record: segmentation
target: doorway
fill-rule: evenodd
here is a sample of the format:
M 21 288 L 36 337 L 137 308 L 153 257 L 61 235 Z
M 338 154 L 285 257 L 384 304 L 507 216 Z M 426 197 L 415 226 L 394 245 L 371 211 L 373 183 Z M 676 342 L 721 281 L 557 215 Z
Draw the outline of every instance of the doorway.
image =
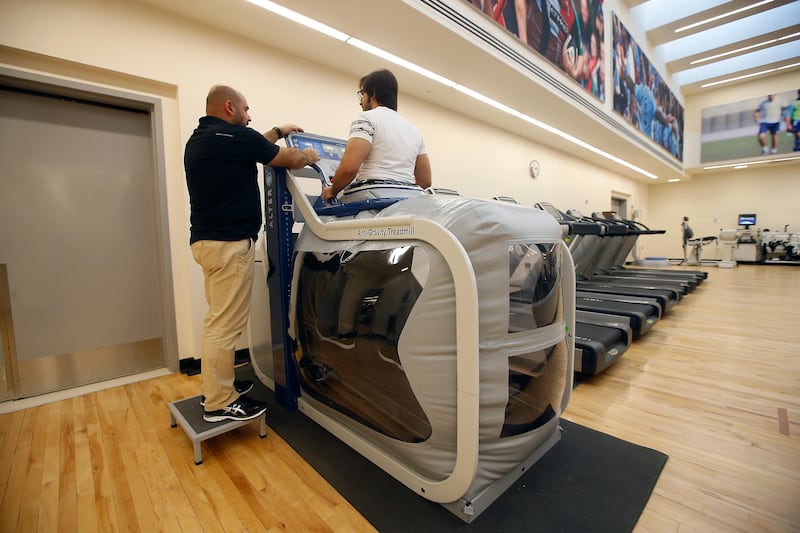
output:
M 612 194 L 611 201 L 611 211 L 616 213 L 620 218 L 624 219 L 628 219 L 628 198 L 625 196 L 614 194 Z
M 165 218 L 160 209 L 151 113 L 146 110 L 60 95 L 42 90 L 3 85 L 0 89 L 0 159 L 4 162 L 0 177 L 0 261 L 7 276 L 9 316 L 13 316 L 13 330 L 3 336 L 11 336 L 15 350 L 3 350 L 3 368 L 16 368 L 15 375 L 3 372 L 5 399 L 27 397 L 164 367 L 174 322 L 166 308 L 171 296 L 165 289 L 171 285 L 164 267 L 160 221 Z

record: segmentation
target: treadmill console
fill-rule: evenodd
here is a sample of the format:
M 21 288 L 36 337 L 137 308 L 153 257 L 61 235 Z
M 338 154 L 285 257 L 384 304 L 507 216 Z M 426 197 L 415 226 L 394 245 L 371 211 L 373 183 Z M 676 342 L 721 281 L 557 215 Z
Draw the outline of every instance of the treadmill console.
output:
M 346 141 L 339 139 L 308 133 L 300 133 L 296 132 L 290 134 L 285 138 L 287 146 L 302 150 L 306 148 L 313 148 L 319 153 L 321 160 L 315 164 L 321 169 L 326 183 L 330 183 L 330 179 L 334 176 L 345 150 L 346 145 Z

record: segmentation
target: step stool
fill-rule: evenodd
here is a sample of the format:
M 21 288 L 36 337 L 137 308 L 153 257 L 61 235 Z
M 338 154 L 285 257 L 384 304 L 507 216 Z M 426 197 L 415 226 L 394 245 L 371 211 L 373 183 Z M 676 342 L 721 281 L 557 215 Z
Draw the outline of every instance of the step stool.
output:
M 195 459 L 195 464 L 199 466 L 202 462 L 201 442 L 227 432 L 256 421 L 256 419 L 241 421 L 228 420 L 210 423 L 203 420 L 204 408 L 200 405 L 201 395 L 176 401 L 168 404 L 170 415 L 170 426 L 175 427 L 179 424 L 193 443 Z M 261 439 L 266 437 L 266 415 L 259 417 Z

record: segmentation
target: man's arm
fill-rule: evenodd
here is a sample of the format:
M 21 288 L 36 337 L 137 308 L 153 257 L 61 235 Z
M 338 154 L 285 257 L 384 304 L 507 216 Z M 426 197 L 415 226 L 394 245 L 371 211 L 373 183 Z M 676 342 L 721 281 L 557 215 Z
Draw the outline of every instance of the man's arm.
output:
M 761 104 L 754 112 L 754 122 L 758 123 L 759 122 L 762 115 L 763 104 Z
M 580 46 L 578 43 L 574 48 L 576 54 L 575 58 L 570 57 L 569 46 L 574 39 L 569 34 L 562 45 L 561 56 L 562 68 L 568 75 L 577 80 L 579 80 L 584 77 L 583 72 L 585 64 L 585 54 L 580 51 Z
M 296 148 L 279 147 L 279 152 L 269 163 L 270 165 L 294 169 L 302 168 L 312 163 L 315 163 L 320 160 L 320 156 L 316 150 L 312 148 L 307 148 L 302 151 Z
M 657 108 L 655 112 L 654 119 L 663 125 L 666 126 L 670 125 L 674 118 L 664 113 L 663 110 Z
M 432 172 L 430 160 L 427 154 L 421 154 L 417 156 L 414 172 L 416 184 L 424 189 L 430 187 L 432 184 Z
M 518 36 L 524 43 L 528 44 L 527 27 L 527 0 L 515 0 L 515 9 L 517 20 L 518 32 Z
M 318 152 L 312 148 L 307 148 L 302 151 L 296 148 L 279 147 L 279 152 L 269 163 L 270 165 L 294 169 L 298 169 L 310 164 L 315 163 L 320 160 Z M 303 132 L 304 129 L 295 124 L 287 124 L 280 127 L 276 126 L 264 133 L 263 136 L 269 141 L 274 144 L 280 139 L 293 132 Z
M 304 129 L 295 124 L 288 124 L 281 126 L 275 126 L 271 129 L 263 133 L 263 136 L 268 140 L 274 144 L 280 139 L 294 132 L 304 132 Z
M 336 197 L 337 194 L 353 181 L 357 174 L 363 162 L 371 150 L 372 144 L 365 139 L 359 138 L 351 138 L 347 144 L 341 161 L 332 180 L 332 185 L 323 189 L 322 194 L 323 200 L 327 202 Z

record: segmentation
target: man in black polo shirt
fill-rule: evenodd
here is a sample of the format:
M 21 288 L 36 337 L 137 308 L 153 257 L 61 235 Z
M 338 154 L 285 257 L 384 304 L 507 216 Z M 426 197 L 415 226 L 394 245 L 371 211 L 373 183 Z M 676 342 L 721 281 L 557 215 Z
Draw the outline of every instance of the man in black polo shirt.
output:
M 204 331 L 201 348 L 204 420 L 210 422 L 254 419 L 266 411 L 265 405 L 244 395 L 252 388 L 252 382 L 234 381 L 234 347 L 248 321 L 254 265 L 255 242 L 262 223 L 262 210 L 257 178 L 257 163 L 296 169 L 318 161 L 320 155 L 312 148 L 302 150 L 277 146 L 275 142 L 291 131 L 304 131 L 294 123 L 274 128 L 263 134 L 247 126 L 251 120 L 246 99 L 242 94 L 228 86 L 218 85 L 211 88 L 206 101 L 206 116 L 202 117 L 186 145 L 184 162 L 191 207 L 190 245 L 194 259 L 203 268 L 205 293 L 209 308 L 204 323 Z

